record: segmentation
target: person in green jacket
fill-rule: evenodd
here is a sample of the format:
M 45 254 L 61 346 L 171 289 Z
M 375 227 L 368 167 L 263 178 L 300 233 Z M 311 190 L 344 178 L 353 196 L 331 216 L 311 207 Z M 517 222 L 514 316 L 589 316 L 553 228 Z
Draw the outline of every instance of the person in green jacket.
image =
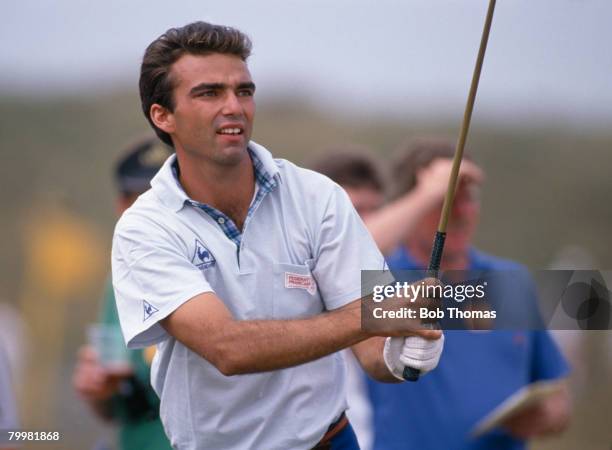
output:
M 172 449 L 159 418 L 159 399 L 150 384 L 150 368 L 156 347 L 136 350 L 125 350 L 129 363 L 128 368 L 118 372 L 104 365 L 100 353 L 113 350 L 103 347 L 109 343 L 102 342 L 96 350 L 90 343 L 80 348 L 73 378 L 73 385 L 77 393 L 98 417 L 117 424 L 119 435 L 118 448 L 122 450 L 165 450 Z M 115 182 L 118 188 L 117 211 L 119 215 L 133 203 L 139 195 L 149 189 L 152 178 L 172 151 L 161 143 L 157 138 L 152 137 L 140 141 L 126 149 L 115 165 Z M 106 284 L 99 321 L 106 330 L 115 329 L 121 334 L 111 279 Z

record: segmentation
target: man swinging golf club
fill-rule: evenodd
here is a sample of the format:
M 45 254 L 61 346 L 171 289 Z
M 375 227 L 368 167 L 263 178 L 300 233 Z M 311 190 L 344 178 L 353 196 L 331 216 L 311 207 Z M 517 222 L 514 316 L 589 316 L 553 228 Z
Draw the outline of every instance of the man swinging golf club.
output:
M 343 190 L 325 177 L 273 157 L 268 150 L 250 140 L 255 109 L 254 85 L 246 64 L 252 44 L 239 30 L 199 22 L 169 30 L 148 46 L 141 66 L 140 91 L 144 114 L 160 138 L 176 150 L 152 181 L 152 189 L 141 196 L 117 223 L 113 243 L 113 281 L 123 333 L 130 348 L 157 344 L 158 352 L 152 368 L 152 384 L 161 398 L 161 420 L 174 448 L 182 449 L 262 449 L 359 448 L 345 417 L 344 364 L 337 351 L 350 346 L 365 371 L 380 381 L 398 382 L 406 364 L 426 372 L 436 367 L 444 341 L 439 330 L 421 330 L 408 320 L 403 328 L 376 336 L 361 329 L 361 269 L 383 270 L 385 262 Z M 425 339 L 419 349 L 406 346 L 392 357 L 383 358 L 384 337 L 417 335 Z M 375 283 L 391 282 L 388 270 Z

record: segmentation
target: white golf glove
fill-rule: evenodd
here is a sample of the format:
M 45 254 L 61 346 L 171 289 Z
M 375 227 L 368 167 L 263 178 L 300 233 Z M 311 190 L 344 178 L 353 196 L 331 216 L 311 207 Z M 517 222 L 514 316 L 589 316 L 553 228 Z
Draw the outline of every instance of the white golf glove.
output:
M 397 378 L 403 381 L 403 371 L 406 366 L 420 370 L 422 375 L 434 369 L 438 364 L 444 345 L 444 334 L 440 338 L 435 340 L 427 340 L 418 336 L 402 337 L 388 337 L 385 341 L 383 353 L 384 360 L 389 371 Z

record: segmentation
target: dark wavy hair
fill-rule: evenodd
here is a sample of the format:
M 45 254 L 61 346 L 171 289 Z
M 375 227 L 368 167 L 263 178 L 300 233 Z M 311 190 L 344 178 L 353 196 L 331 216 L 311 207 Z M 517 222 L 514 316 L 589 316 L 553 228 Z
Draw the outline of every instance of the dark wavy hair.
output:
M 175 87 L 170 73 L 172 65 L 184 54 L 205 55 L 213 53 L 218 53 L 238 56 L 245 62 L 250 55 L 252 47 L 251 39 L 239 30 L 230 27 L 217 25 L 199 21 L 177 28 L 171 28 L 150 44 L 145 51 L 140 72 L 139 86 L 142 110 L 145 116 L 161 140 L 168 145 L 173 146 L 170 135 L 155 126 L 150 117 L 150 109 L 153 104 L 159 104 L 172 112 L 174 109 L 173 89 Z

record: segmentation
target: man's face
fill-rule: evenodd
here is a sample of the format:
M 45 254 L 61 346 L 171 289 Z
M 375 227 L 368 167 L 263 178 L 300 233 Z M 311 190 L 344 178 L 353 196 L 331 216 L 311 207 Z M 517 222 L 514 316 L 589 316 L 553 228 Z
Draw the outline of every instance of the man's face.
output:
M 447 234 L 445 242 L 445 252 L 452 253 L 460 253 L 467 252 L 472 242 L 479 220 L 480 209 L 479 194 L 479 186 L 474 183 L 470 183 L 460 182 L 457 188 L 450 216 L 447 227 Z M 417 231 L 420 240 L 425 244 L 431 245 L 440 220 L 442 204 L 437 208 L 435 208 L 425 216 Z
M 255 110 L 254 95 L 255 87 L 245 62 L 236 56 L 223 54 L 197 55 L 185 54 L 173 64 L 170 74 L 175 87 L 173 93 L 175 108 L 171 114 L 173 128 L 170 133 L 174 140 L 177 150 L 193 157 L 201 157 L 219 165 L 235 165 L 246 155 L 246 148 L 251 136 Z
M 360 187 L 358 188 L 345 186 L 344 188 L 356 210 L 362 219 L 365 219 L 367 216 L 376 211 L 382 206 L 384 200 L 382 193 L 375 189 L 370 187 Z

